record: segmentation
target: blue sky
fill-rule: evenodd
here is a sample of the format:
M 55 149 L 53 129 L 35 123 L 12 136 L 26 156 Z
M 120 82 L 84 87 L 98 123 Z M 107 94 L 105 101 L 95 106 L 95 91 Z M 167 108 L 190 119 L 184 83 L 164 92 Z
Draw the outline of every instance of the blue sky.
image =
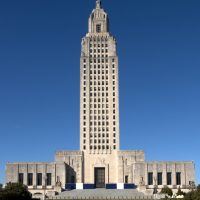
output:
M 120 64 L 120 115 L 121 149 L 141 149 L 146 151 L 146 160 L 195 160 L 198 183 L 200 179 L 200 161 L 199 157 L 200 147 L 200 37 L 200 1 L 172 0 L 163 1 L 157 0 L 126 0 L 120 1 L 104 0 L 103 4 L 110 17 L 111 32 L 118 40 L 118 52 Z M 4 182 L 5 166 L 6 162 L 23 161 L 53 161 L 55 150 L 72 149 L 79 149 L 79 70 L 80 48 L 81 39 L 87 31 L 87 21 L 90 13 L 95 4 L 95 0 L 58 0 L 18 0 L 0 1 L 0 153 L 0 182 Z

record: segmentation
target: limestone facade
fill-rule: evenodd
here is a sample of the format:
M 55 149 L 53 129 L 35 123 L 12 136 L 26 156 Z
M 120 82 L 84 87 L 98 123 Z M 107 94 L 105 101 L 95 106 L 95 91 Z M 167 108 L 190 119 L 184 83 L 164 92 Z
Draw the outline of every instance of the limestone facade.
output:
M 192 183 L 195 183 L 195 168 L 193 162 L 160 162 L 156 161 L 148 162 L 145 161 L 145 156 L 143 151 L 117 151 L 115 155 L 112 154 L 100 156 L 92 155 L 84 155 L 84 151 L 60 151 L 55 153 L 55 162 L 49 163 L 8 163 L 6 167 L 6 182 L 23 182 L 23 184 L 27 185 L 29 189 L 32 193 L 44 192 L 45 189 L 46 192 L 57 191 L 55 187 L 59 186 L 64 190 L 67 184 L 76 183 L 95 184 L 94 168 L 105 168 L 105 184 L 118 183 L 123 183 L 134 184 L 139 190 L 142 185 L 144 192 L 152 193 L 155 186 L 159 189 L 167 185 L 175 191 L 179 186 L 186 191 L 190 188 Z M 38 174 L 41 174 L 42 179 L 40 184 L 38 181 Z M 50 183 L 48 183 L 47 174 L 51 174 Z M 158 173 L 162 177 L 158 181 Z M 23 180 L 20 180 L 20 175 L 23 175 Z M 32 175 L 32 181 L 29 180 L 31 173 Z M 153 177 L 149 177 L 151 173 Z M 178 173 L 180 177 L 177 177 Z
M 90 16 L 88 32 L 82 40 L 82 46 L 80 64 L 80 151 L 58 151 L 55 155 L 55 161 L 51 163 L 8 163 L 6 166 L 6 182 L 21 182 L 26 185 L 32 193 L 48 192 L 59 191 L 59 188 L 65 190 L 67 184 L 81 183 L 95 185 L 96 180 L 95 169 L 103 169 L 103 180 L 105 184 L 133 184 L 139 189 L 152 192 L 155 185 L 159 189 L 166 185 L 174 189 L 180 186 L 184 189 L 189 188 L 192 183 L 195 182 L 195 166 L 193 162 L 146 162 L 144 151 L 135 151 L 137 150 L 126 151 L 120 150 L 119 113 L 119 91 L 118 86 L 119 82 L 118 71 L 118 61 L 116 39 L 109 33 L 109 22 L 107 13 L 101 8 L 101 2 L 97 0 L 95 8 Z

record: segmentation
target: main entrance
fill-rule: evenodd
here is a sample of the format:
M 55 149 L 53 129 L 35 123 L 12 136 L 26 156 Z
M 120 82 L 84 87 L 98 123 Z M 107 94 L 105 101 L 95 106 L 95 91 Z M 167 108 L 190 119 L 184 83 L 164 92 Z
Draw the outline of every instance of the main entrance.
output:
M 95 183 L 95 187 L 98 188 L 104 188 L 105 186 L 105 168 L 95 168 L 94 171 Z

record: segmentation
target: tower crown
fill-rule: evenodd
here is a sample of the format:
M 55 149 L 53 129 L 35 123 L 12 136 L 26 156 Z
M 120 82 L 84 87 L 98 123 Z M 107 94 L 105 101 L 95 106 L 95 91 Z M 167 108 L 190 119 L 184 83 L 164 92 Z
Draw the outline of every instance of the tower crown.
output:
M 96 9 L 100 9 L 101 7 L 101 2 L 102 1 L 98 0 L 96 2 Z
M 109 21 L 108 16 L 107 14 L 101 6 L 101 2 L 102 1 L 98 0 L 96 2 L 96 7 L 92 12 L 89 19 L 89 33 L 105 33 L 109 32 L 109 23 L 108 23 Z

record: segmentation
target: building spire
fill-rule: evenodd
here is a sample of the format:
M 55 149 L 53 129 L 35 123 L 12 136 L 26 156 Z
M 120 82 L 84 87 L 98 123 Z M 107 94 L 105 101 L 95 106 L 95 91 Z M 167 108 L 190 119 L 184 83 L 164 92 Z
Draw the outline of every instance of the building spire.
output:
M 96 0 L 96 9 L 100 9 L 101 7 L 101 0 Z

